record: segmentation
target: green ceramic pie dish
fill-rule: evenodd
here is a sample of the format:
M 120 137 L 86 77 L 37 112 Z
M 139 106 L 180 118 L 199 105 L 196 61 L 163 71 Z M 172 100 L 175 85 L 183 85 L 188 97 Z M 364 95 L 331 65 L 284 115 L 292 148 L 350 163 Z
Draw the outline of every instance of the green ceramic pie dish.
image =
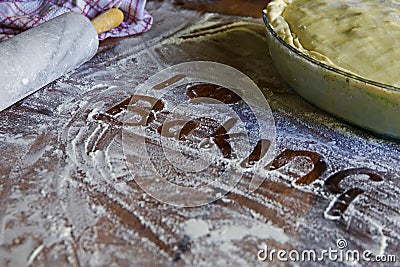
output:
M 273 29 L 268 20 L 265 9 L 263 13 L 263 17 L 266 28 L 267 41 L 271 57 L 275 67 L 282 77 L 294 91 L 295 91 L 303 98 L 321 109 L 326 111 L 348 122 L 378 134 L 398 139 L 400 139 L 400 88 L 366 79 L 345 71 L 341 70 L 312 58 L 304 54 L 284 41 Z

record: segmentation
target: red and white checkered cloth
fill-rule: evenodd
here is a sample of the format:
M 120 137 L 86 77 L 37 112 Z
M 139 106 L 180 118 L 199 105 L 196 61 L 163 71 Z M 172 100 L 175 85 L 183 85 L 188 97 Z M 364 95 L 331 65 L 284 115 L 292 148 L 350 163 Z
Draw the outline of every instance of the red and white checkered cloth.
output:
M 145 9 L 146 0 L 70 0 L 66 1 L 48 0 L 18 0 L 16 1 L 4 0 L 0 2 L 0 40 L 6 39 L 57 16 L 67 12 L 78 12 L 86 16 L 91 19 L 104 11 L 114 7 L 118 8 L 123 11 L 125 17 L 123 23 L 118 27 L 112 30 L 99 35 L 100 41 L 109 37 L 119 37 L 137 34 L 144 32 L 150 29 L 153 21 L 152 16 L 147 13 Z

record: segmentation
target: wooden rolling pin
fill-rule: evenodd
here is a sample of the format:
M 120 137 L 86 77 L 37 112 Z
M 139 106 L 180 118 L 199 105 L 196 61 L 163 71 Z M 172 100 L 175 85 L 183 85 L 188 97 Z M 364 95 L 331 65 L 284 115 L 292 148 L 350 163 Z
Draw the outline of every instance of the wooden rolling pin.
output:
M 95 18 L 91 21 L 84 16 L 78 13 L 66 13 L 39 25 L 0 43 L 0 111 L 8 107 L 29 95 L 63 75 L 76 68 L 93 57 L 99 47 L 98 34 L 109 30 L 119 25 L 123 19 L 123 13 L 117 9 L 110 9 Z

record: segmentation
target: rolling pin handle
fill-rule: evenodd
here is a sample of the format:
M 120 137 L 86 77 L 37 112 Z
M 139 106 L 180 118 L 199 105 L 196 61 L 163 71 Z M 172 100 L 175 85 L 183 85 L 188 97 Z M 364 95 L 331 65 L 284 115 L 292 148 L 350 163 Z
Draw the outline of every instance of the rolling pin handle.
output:
M 96 30 L 98 34 L 108 31 L 120 25 L 122 22 L 124 18 L 122 11 L 116 8 L 112 8 L 99 15 L 93 19 L 91 21 Z

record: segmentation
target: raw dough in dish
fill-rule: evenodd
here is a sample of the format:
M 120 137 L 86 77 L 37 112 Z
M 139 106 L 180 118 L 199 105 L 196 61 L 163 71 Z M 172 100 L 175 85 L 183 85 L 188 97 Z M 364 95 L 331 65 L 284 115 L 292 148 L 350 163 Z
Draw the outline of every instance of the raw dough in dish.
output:
M 286 42 L 305 54 L 315 59 L 370 80 L 394 86 L 400 87 L 400 29 L 400 5 L 394 1 L 376 0 L 292 0 L 273 0 L 267 7 L 267 17 L 274 31 L 283 38 Z

